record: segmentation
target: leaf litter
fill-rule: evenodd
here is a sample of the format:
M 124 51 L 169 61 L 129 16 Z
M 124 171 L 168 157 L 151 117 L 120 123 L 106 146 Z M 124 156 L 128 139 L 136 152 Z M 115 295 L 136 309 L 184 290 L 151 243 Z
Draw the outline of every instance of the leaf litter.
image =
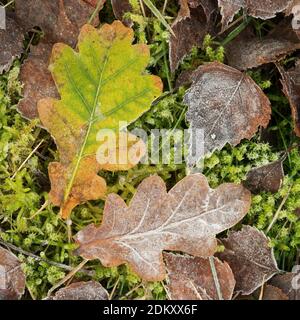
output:
M 231 299 L 236 293 L 261 299 L 276 300 L 298 299 L 298 291 L 292 287 L 298 276 L 294 273 L 280 274 L 269 240 L 262 232 L 250 226 L 244 226 L 241 231 L 231 230 L 227 238 L 221 239 L 226 251 L 217 253 L 216 235 L 236 225 L 248 212 L 251 204 L 250 193 L 243 185 L 250 189 L 252 193 L 270 192 L 277 193 L 282 186 L 284 176 L 282 160 L 251 169 L 244 184 L 222 184 L 216 189 L 211 189 L 205 176 L 198 174 L 182 178 L 168 193 L 164 180 L 154 175 L 142 181 L 128 206 L 119 195 L 111 194 L 106 197 L 106 181 L 96 173 L 100 170 L 125 171 L 137 164 L 118 165 L 100 164 L 96 161 L 96 143 L 82 148 L 83 132 L 92 139 L 96 130 L 114 124 L 118 117 L 96 120 L 88 134 L 86 128 L 89 118 L 84 109 L 90 102 L 95 88 L 81 84 L 97 76 L 97 69 L 89 63 L 84 66 L 90 75 L 75 76 L 79 67 L 95 53 L 100 64 L 107 56 L 107 62 L 117 68 L 125 62 L 124 72 L 142 86 L 150 88 L 149 96 L 142 96 L 127 114 L 130 124 L 150 108 L 150 104 L 161 92 L 161 80 L 144 72 L 149 59 L 149 51 L 146 45 L 132 45 L 133 31 L 118 22 L 102 25 L 99 30 L 84 24 L 88 21 L 94 26 L 99 25 L 98 14 L 106 1 L 84 0 L 65 0 L 49 1 L 29 0 L 25 10 L 21 1 L 15 0 L 15 13 L 8 13 L 8 30 L 0 32 L 1 51 L 0 56 L 0 72 L 7 71 L 15 59 L 23 53 L 24 33 L 41 28 L 43 35 L 38 45 L 31 45 L 29 55 L 21 67 L 21 79 L 24 84 L 23 98 L 18 107 L 23 116 L 30 119 L 40 116 L 42 124 L 53 136 L 58 148 L 60 160 L 49 165 L 49 172 L 52 188 L 50 195 L 53 204 L 61 207 L 61 216 L 67 219 L 74 207 L 89 200 L 106 199 L 103 220 L 100 227 L 91 224 L 81 230 L 75 238 L 79 247 L 76 252 L 86 259 L 99 259 L 104 266 L 116 266 L 126 263 L 142 279 L 150 281 L 166 279 L 170 299 L 193 299 L 208 300 Z M 238 12 L 265 20 L 283 12 L 288 17 L 260 39 L 247 29 L 242 32 L 226 46 L 227 60 L 230 66 L 215 62 L 204 64 L 194 71 L 183 69 L 187 82 L 192 81 L 191 88 L 184 93 L 184 101 L 188 107 L 186 118 L 192 128 L 205 129 L 205 156 L 222 149 L 226 144 L 237 145 L 244 139 L 251 139 L 261 127 L 268 127 L 271 114 L 270 101 L 261 88 L 243 71 L 276 62 L 280 74 L 284 93 L 291 106 L 296 135 L 298 135 L 298 60 L 293 67 L 286 57 L 299 49 L 298 30 L 291 27 L 297 16 L 294 8 L 299 1 L 240 1 L 235 3 L 228 1 L 182 0 L 180 10 L 172 25 L 175 36 L 170 36 L 170 66 L 176 81 L 175 71 L 194 47 L 201 48 L 204 37 L 207 33 L 218 37 L 218 10 L 222 17 L 222 36 L 236 24 L 231 23 Z M 1 285 L 0 294 L 6 299 L 21 299 L 25 289 L 25 277 L 18 259 L 7 250 L 0 248 Z M 108 292 L 97 281 L 71 283 L 50 298 L 55 300 L 108 299 Z M 129 26 L 135 27 L 132 21 L 122 19 L 125 13 L 132 10 L 129 1 L 111 1 L 112 8 L 116 17 Z M 109 97 L 122 97 L 119 91 L 110 89 L 98 106 L 105 109 L 111 104 Z M 103 42 L 113 47 L 116 39 L 120 42 L 116 47 L 116 60 L 103 54 Z M 162 16 L 164 28 L 170 31 L 162 14 L 148 1 L 147 7 L 155 17 Z M 137 137 L 124 134 L 129 140 L 145 152 L 145 147 Z M 125 64 L 130 56 L 126 51 L 137 54 L 136 66 Z M 91 42 L 100 44 L 91 51 L 84 45 Z M 128 152 L 127 147 L 122 147 L 109 156 Z M 67 73 L 61 66 L 73 61 Z M 125 88 L 114 79 L 113 87 Z M 182 252 L 166 254 L 165 250 Z M 77 90 L 70 89 L 78 81 Z M 79 43 L 75 52 L 76 42 L 79 34 Z M 135 93 L 128 85 L 128 92 Z M 118 133 L 120 141 L 124 133 Z M 19 270 L 12 274 L 11 268 Z

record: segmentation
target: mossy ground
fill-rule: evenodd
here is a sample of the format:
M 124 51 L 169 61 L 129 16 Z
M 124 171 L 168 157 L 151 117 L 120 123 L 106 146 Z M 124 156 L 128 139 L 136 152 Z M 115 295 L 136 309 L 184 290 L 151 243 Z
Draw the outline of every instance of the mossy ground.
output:
M 16 110 L 16 105 L 21 96 L 21 84 L 18 80 L 18 73 L 25 56 L 15 62 L 10 71 L 0 77 L 0 235 L 2 240 L 19 248 L 15 253 L 21 258 L 27 278 L 27 293 L 25 298 L 39 299 L 45 297 L 49 289 L 65 276 L 71 268 L 79 264 L 82 260 L 71 253 L 76 245 L 68 242 L 67 225 L 58 217 L 58 209 L 48 203 L 49 182 L 47 172 L 48 163 L 58 158 L 54 142 L 48 134 L 38 126 L 38 120 L 31 121 L 23 120 Z M 293 133 L 289 104 L 281 91 L 278 74 L 274 66 L 268 66 L 248 73 L 263 89 L 272 102 L 273 116 L 271 124 L 266 133 L 261 131 L 250 141 L 244 141 L 235 148 L 228 146 L 205 160 L 204 173 L 208 178 L 212 188 L 224 182 L 241 182 L 251 168 L 268 163 L 279 158 L 290 147 L 299 142 Z M 251 210 L 243 222 L 266 231 L 278 209 L 281 208 L 278 218 L 268 233 L 270 245 L 274 247 L 276 258 L 281 269 L 290 271 L 298 258 L 300 239 L 300 225 L 298 209 L 300 205 L 300 158 L 298 148 L 293 148 L 284 162 L 285 178 L 283 186 L 277 194 L 264 193 L 254 195 Z M 185 115 L 186 107 L 181 103 L 185 88 L 174 91 L 176 75 L 171 75 L 169 70 L 168 51 L 168 33 L 157 18 L 144 18 L 136 0 L 132 16 L 137 41 L 147 43 L 151 49 L 151 61 L 149 70 L 163 79 L 167 94 L 147 113 L 130 127 L 148 130 L 153 128 L 176 129 L 186 129 Z M 115 268 L 105 268 L 97 261 L 91 261 L 75 277 L 83 280 L 96 279 L 111 293 L 111 298 L 124 299 L 142 298 L 165 299 L 164 283 L 144 283 L 125 265 Z M 166 182 L 169 188 L 186 175 L 185 165 L 162 165 L 140 165 L 127 172 L 114 173 L 100 172 L 108 180 L 110 192 L 118 192 L 128 203 L 139 183 L 146 177 L 152 174 L 159 174 Z M 203 50 L 195 49 L 183 62 L 179 71 L 191 69 L 205 61 L 224 60 L 224 49 L 220 44 L 208 36 Z M 74 234 L 88 224 L 101 222 L 104 201 L 94 201 L 77 207 L 72 214 L 72 230 Z M 272 28 L 273 23 L 250 19 L 259 34 Z M 170 23 L 177 13 L 177 1 L 169 1 L 165 14 Z M 111 22 L 113 18 L 110 6 L 108 4 L 101 14 L 102 22 Z M 163 7 L 164 1 L 154 1 L 159 10 Z M 264 142 L 266 135 L 271 136 L 273 143 Z M 41 34 L 29 34 L 27 38 L 38 38 Z M 286 64 L 292 64 L 294 57 L 288 57 Z

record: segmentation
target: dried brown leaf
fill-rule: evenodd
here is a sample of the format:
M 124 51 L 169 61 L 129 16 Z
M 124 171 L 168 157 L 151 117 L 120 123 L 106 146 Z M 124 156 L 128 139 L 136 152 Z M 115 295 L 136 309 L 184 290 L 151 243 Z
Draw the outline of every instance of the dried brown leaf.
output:
M 271 279 L 270 283 L 271 285 L 279 288 L 288 296 L 289 300 L 300 300 L 300 292 L 299 281 L 300 279 L 299 274 L 294 273 L 290 272 L 290 273 L 283 274 L 281 275 L 277 275 Z M 293 286 L 294 281 L 297 286 L 298 284 L 298 289 L 295 288 L 297 287 L 293 287 Z
M 77 234 L 76 241 L 80 246 L 77 253 L 87 259 L 99 259 L 104 266 L 117 266 L 123 263 L 127 262 L 140 277 L 150 281 L 161 280 L 165 278 L 165 271 L 163 263 L 162 250 L 169 250 L 182 251 L 196 256 L 207 257 L 214 254 L 216 247 L 215 235 L 231 227 L 243 218 L 249 209 L 251 200 L 250 192 L 240 185 L 230 184 L 224 184 L 214 190 L 210 189 L 206 177 L 201 174 L 194 174 L 186 177 L 178 183 L 167 193 L 164 181 L 159 176 L 153 176 L 146 179 L 140 184 L 129 206 L 117 195 L 113 194 L 108 195 L 104 210 L 102 225 L 98 228 L 92 223 Z
M 15 255 L 10 252 L 4 248 L 0 247 L 0 300 L 16 300 L 21 298 L 24 293 L 25 289 L 25 276 L 21 268 L 21 264 Z
M 282 77 L 281 82 L 283 87 L 283 91 L 290 103 L 292 113 L 292 117 L 294 122 L 294 130 L 296 135 L 300 138 L 300 80 L 300 60 L 297 60 L 295 67 L 287 71 L 281 66 L 277 65 Z
M 223 31 L 233 19 L 236 14 L 241 10 L 239 9 L 243 9 L 247 14 L 256 18 L 260 18 L 266 20 L 275 17 L 277 13 L 282 12 L 288 8 L 292 0 L 263 0 L 259 1 L 255 0 L 238 0 L 234 1 L 230 0 L 218 0 L 219 6 L 221 9 Z
M 249 295 L 262 285 L 277 273 L 279 272 L 273 251 L 269 246 L 269 240 L 264 234 L 264 233 L 250 226 L 244 226 L 242 230 L 237 232 L 236 231 L 230 232 L 228 238 L 221 240 L 225 246 L 225 251 L 218 254 L 221 259 L 228 262 L 234 274 L 236 281 L 236 291 L 244 295 Z
M 51 74 L 48 70 L 48 65 L 52 48 L 52 43 L 42 41 L 36 46 L 32 46 L 30 55 L 23 65 L 22 63 L 20 74 L 20 79 L 23 84 L 23 98 L 18 105 L 18 109 L 24 117 L 31 119 L 38 117 L 36 102 L 46 97 L 60 98 Z
M 89 5 L 88 1 L 72 0 L 27 0 L 25 6 L 23 0 L 15 0 L 17 20 L 27 31 L 36 26 L 40 27 L 46 35 L 37 46 L 31 46 L 31 51 L 28 58 L 22 66 L 20 74 L 21 79 L 24 85 L 23 93 L 23 97 L 18 105 L 18 109 L 25 118 L 32 119 L 38 117 L 37 107 L 37 103 L 40 99 L 48 97 L 57 98 L 59 97 L 56 87 L 48 68 L 52 48 L 55 42 L 63 42 L 74 47 L 76 43 L 80 28 L 87 22 L 92 14 L 95 10 L 93 3 Z M 92 22 L 93 26 L 99 23 L 97 14 Z
M 132 8 L 130 4 L 129 0 L 111 0 L 111 2 L 114 14 L 117 19 L 122 21 L 125 25 L 130 27 L 133 25 L 132 21 L 128 20 L 129 19 L 124 19 L 124 14 L 132 11 Z
M 251 139 L 256 132 L 259 126 L 266 127 L 270 121 L 271 112 L 270 101 L 256 83 L 248 76 L 235 69 L 217 62 L 213 62 L 199 67 L 194 73 L 192 86 L 186 93 L 184 97 L 184 103 L 189 106 L 186 117 L 192 129 L 204 129 L 204 151 L 205 155 L 221 149 L 228 143 L 234 146 L 240 143 L 241 139 Z
M 173 300 L 219 300 L 219 297 L 209 259 L 207 257 L 206 259 L 197 257 L 183 256 L 177 255 L 170 253 L 164 253 L 164 258 L 168 275 L 168 282 L 167 286 L 170 297 Z M 235 285 L 235 280 L 232 271 L 227 263 L 223 263 L 218 258 L 213 258 L 213 260 L 217 275 L 217 280 L 220 286 L 221 295 L 224 300 L 231 300 Z
M 247 175 L 246 181 L 244 183 L 245 187 L 246 187 L 253 193 L 258 193 L 264 191 L 275 193 L 279 190 L 282 184 L 284 178 L 283 161 L 279 160 L 264 166 L 255 168 L 250 171 Z
M 280 289 L 271 285 L 269 285 L 267 284 L 264 289 L 263 296 L 263 300 L 289 300 L 288 296 Z
M 79 282 L 73 283 L 70 285 L 57 291 L 54 296 L 49 299 L 54 300 L 108 300 L 108 293 L 100 283 L 93 281 L 90 281 L 86 282 Z
M 257 67 L 269 63 L 279 61 L 300 48 L 300 41 L 292 41 L 296 39 L 290 39 L 274 32 L 270 35 L 261 39 L 256 37 L 247 29 L 243 32 L 226 46 L 226 55 L 229 65 L 240 70 L 245 70 Z
M 0 54 L 0 75 L 3 71 L 7 71 L 11 66 L 14 60 L 22 55 L 23 49 L 24 31 L 16 22 L 12 17 L 6 17 L 6 29 L 4 30 L 0 29 L 0 47 L 1 45 Z
M 213 13 L 217 12 L 217 5 L 216 1 L 202 0 L 193 1 L 191 0 L 180 0 L 181 7 L 178 16 L 172 26 L 173 31 L 176 36 L 172 35 L 170 39 L 169 55 L 171 71 L 174 72 L 183 59 L 191 50 L 195 46 L 201 47 L 204 38 L 207 33 L 212 31 Z

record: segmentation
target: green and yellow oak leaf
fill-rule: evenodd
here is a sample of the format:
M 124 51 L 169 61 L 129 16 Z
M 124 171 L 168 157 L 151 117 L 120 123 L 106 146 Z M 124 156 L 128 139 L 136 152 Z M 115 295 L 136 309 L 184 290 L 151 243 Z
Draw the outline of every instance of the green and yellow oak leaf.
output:
M 137 119 L 150 108 L 152 101 L 161 94 L 162 88 L 161 79 L 145 72 L 150 56 L 148 46 L 139 44 L 132 45 L 133 37 L 133 30 L 124 26 L 121 22 L 116 21 L 110 25 L 105 24 L 98 30 L 89 25 L 83 26 L 78 39 L 78 52 L 64 44 L 59 43 L 54 45 L 49 68 L 51 72 L 61 97 L 60 101 L 48 98 L 40 100 L 38 104 L 38 111 L 42 124 L 53 136 L 57 145 L 60 156 L 60 162 L 54 162 L 49 165 L 49 174 L 51 182 L 50 200 L 53 204 L 61 207 L 60 215 L 64 218 L 68 218 L 73 208 L 82 202 L 104 198 L 106 191 L 106 181 L 98 175 L 99 170 L 127 170 L 133 167 L 136 163 L 110 165 L 100 164 L 97 160 L 96 154 L 100 144 L 97 140 L 97 133 L 102 129 L 111 130 L 120 136 L 119 122 L 131 123 Z M 114 153 L 126 152 L 136 144 L 144 144 L 139 140 L 132 142 L 132 135 L 128 134 L 131 138 L 127 150 L 115 150 Z

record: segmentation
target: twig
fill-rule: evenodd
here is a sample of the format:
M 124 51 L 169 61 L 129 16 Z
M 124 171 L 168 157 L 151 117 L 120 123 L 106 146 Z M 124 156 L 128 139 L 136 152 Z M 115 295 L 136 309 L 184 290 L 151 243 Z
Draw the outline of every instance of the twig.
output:
M 47 199 L 45 202 L 41 207 L 41 208 L 36 211 L 33 215 L 28 218 L 30 220 L 32 219 L 44 210 L 50 203 L 49 199 L 48 201 Z
M 10 243 L 5 242 L 4 240 L 0 239 L 0 244 L 12 250 L 20 253 L 33 258 L 35 260 L 44 262 L 50 265 L 56 266 L 56 267 L 60 268 L 70 271 L 74 270 L 73 269 L 73 267 L 60 263 L 49 260 L 41 257 L 25 250 L 14 245 Z M 89 271 L 89 270 L 84 269 L 81 271 L 85 273 L 88 275 L 92 276 L 94 273 L 93 271 Z
M 98 11 L 100 10 L 101 6 L 103 6 L 103 0 L 99 0 L 96 7 L 88 21 L 88 24 L 91 24 L 95 17 Z
M 223 300 L 222 292 L 221 289 L 217 273 L 212 255 L 210 258 L 209 256 L 209 261 L 213 277 L 213 278 L 215 285 L 218 297 L 219 300 Z
M 49 290 L 47 295 L 48 297 L 51 296 L 52 292 L 54 291 L 61 286 L 70 279 L 79 271 L 83 268 L 83 266 L 89 261 L 85 259 L 82 262 L 70 272 L 61 280 Z
M 292 186 L 292 184 L 289 188 L 289 189 L 286 195 L 283 199 L 280 205 L 273 218 L 266 231 L 266 235 L 271 230 L 273 226 L 276 222 L 282 209 L 286 202 L 290 194 L 290 193 Z
M 120 278 L 119 276 L 109 296 L 108 300 L 112 300 L 113 297 L 118 284 L 119 284 L 120 280 Z
M 139 0 L 141 10 L 144 17 L 146 17 L 145 8 L 144 7 L 143 0 Z
M 259 298 L 259 300 L 263 300 L 264 295 L 265 283 L 265 274 L 263 277 L 263 283 L 261 287 Z
M 2 7 L 5 8 L 14 3 L 15 0 L 13 0 L 9 2 Z
M 12 179 L 14 179 L 17 173 L 24 167 L 27 162 L 38 149 L 44 141 L 45 140 L 41 140 L 38 145 L 34 148 L 28 156 L 19 167 L 15 172 L 11 178 Z
M 169 0 L 165 0 L 164 3 L 162 13 L 164 15 L 167 7 L 168 1 Z

